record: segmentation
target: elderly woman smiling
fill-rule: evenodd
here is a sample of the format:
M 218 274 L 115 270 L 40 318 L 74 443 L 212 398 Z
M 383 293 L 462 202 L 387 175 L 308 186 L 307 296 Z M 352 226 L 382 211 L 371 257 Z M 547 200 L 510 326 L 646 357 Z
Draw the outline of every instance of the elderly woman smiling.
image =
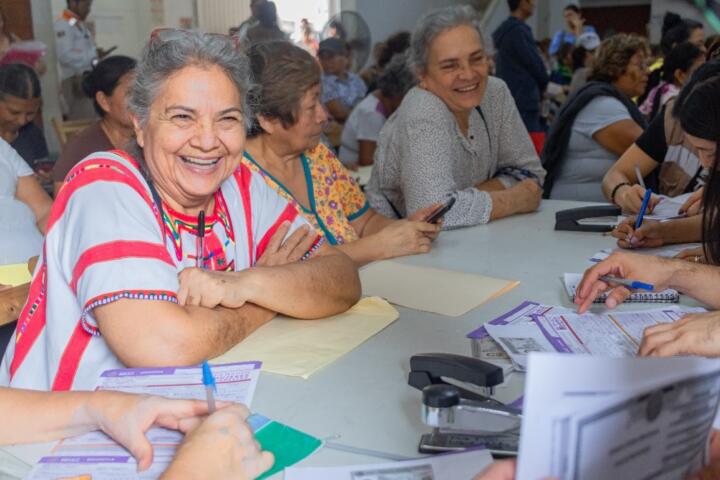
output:
M 379 259 L 426 252 L 439 230 L 439 226 L 422 221 L 438 206 L 420 209 L 407 220 L 394 220 L 379 214 L 370 208 L 363 193 L 341 163 L 319 140 L 327 116 L 320 99 L 321 75 L 319 64 L 305 50 L 285 42 L 271 42 L 254 46 L 248 52 L 254 76 L 259 85 L 257 123 L 242 163 L 248 168 L 262 175 L 272 187 L 289 201 L 333 244 L 360 264 Z
M 14 345 L 10 345 L 0 369 L 0 384 L 23 388 L 60 390 L 93 388 L 100 371 L 123 366 L 193 365 L 226 351 L 278 312 L 302 318 L 316 318 L 345 310 L 359 298 L 359 282 L 353 261 L 324 243 L 288 203 L 267 186 L 260 176 L 239 165 L 245 141 L 246 120 L 251 114 L 245 100 L 250 74 L 246 58 L 224 37 L 180 31 L 163 31 L 153 36 L 137 68 L 137 76 L 129 98 L 138 146 L 133 155 L 120 151 L 94 153 L 70 171 L 51 212 L 43 255 L 31 285 L 29 300 L 19 319 Z M 311 250 L 298 252 L 297 237 L 312 235 Z M 301 256 L 307 261 L 290 263 Z M 296 232 L 283 241 L 286 232 Z
M 422 18 L 412 36 L 410 55 L 421 84 L 407 94 L 398 110 L 388 121 L 380 133 L 371 180 L 366 191 L 371 205 L 381 213 L 390 216 L 405 216 L 424 205 L 445 200 L 450 194 L 457 197 L 456 204 L 445 217 L 444 227 L 458 227 L 480 224 L 513 214 L 534 211 L 540 203 L 540 185 L 545 175 L 507 86 L 499 79 L 488 76 L 488 62 L 476 15 L 470 6 L 455 6 L 433 11 Z

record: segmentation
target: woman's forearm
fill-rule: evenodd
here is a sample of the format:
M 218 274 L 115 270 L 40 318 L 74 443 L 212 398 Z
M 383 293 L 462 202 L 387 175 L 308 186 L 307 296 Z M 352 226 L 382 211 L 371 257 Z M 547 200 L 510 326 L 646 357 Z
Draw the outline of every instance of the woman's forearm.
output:
M 376 240 L 376 235 L 369 235 L 352 242 L 342 244 L 337 246 L 338 251 L 339 250 L 349 257 L 359 266 L 363 266 L 374 261 L 386 258 L 381 247 Z
M 674 269 L 670 282 L 669 287 L 678 290 L 686 295 L 690 296 L 714 309 L 720 308 L 720 267 L 695 263 L 677 259 L 673 259 L 671 264 Z
M 330 254 L 317 255 L 306 261 L 271 267 L 258 267 L 238 273 L 234 277 L 238 283 L 237 287 L 249 292 L 248 300 L 267 309 L 292 317 L 308 319 L 320 318 L 343 312 L 357 302 L 361 293 L 361 289 L 356 265 L 351 258 L 341 252 L 332 249 Z
M 11 412 L 3 416 L 3 420 L 0 424 L 0 444 L 4 445 L 20 443 L 45 442 L 80 434 L 94 430 L 98 427 L 89 412 L 89 404 L 92 392 L 55 392 L 51 395 L 45 392 L 5 388 L 0 387 L 0 411 Z
M 673 220 L 661 223 L 663 243 L 670 244 L 700 242 L 702 238 L 702 215 L 696 215 L 690 217 Z

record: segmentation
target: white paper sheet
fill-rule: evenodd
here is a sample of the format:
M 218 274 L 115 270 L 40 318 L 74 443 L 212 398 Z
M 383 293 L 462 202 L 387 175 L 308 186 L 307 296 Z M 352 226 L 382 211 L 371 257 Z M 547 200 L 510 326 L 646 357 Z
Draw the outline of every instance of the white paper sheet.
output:
M 285 480 L 471 480 L 492 462 L 492 457 L 487 450 L 473 450 L 467 452 L 451 454 L 430 456 L 415 460 L 376 464 L 335 467 L 290 467 L 285 470 Z
M 684 217 L 685 215 L 679 214 L 679 210 L 682 206 L 692 194 L 692 192 L 674 197 L 670 197 L 663 195 L 659 195 L 660 201 L 655 207 L 651 214 L 643 216 L 645 219 L 660 220 L 660 221 Z
M 684 250 L 701 247 L 702 243 L 685 243 L 681 244 L 676 244 L 666 245 L 655 248 L 638 248 L 632 249 L 610 248 L 601 250 L 592 256 L 589 261 L 593 263 L 597 263 L 607 258 L 612 253 L 617 251 L 657 256 L 665 258 L 671 258 L 675 257 Z
M 175 452 L 184 437 L 180 432 L 159 428 L 151 428 L 145 433 L 153 446 L 154 460 L 151 468 L 141 474 L 137 474 L 137 464 L 134 458 L 122 447 L 102 432 L 97 431 L 65 439 L 54 447 L 51 455 L 42 458 L 32 471 L 28 480 L 46 480 L 87 475 L 100 479 L 157 479 L 171 462 Z M 155 395 L 181 399 L 206 399 L 201 367 L 165 367 L 109 370 L 102 373 L 96 389 Z M 244 362 L 232 364 L 211 364 L 217 387 L 216 399 L 251 405 L 261 366 L 261 362 Z
M 705 446 L 720 395 L 720 363 L 711 359 L 680 357 L 663 359 L 655 358 L 613 358 L 577 355 L 569 363 L 566 356 L 555 354 L 531 354 L 528 363 L 517 480 L 534 480 L 545 477 L 596 479 L 603 478 L 659 478 L 669 480 L 681 479 L 705 461 Z M 684 448 L 688 453 L 686 457 L 672 456 Z M 673 459 L 679 459 L 680 468 L 670 466 Z M 688 431 L 688 437 L 677 437 L 683 431 Z
M 527 355 L 532 352 L 549 352 L 587 354 L 612 357 L 633 356 L 637 353 L 645 328 L 662 323 L 668 323 L 678 320 L 687 313 L 704 312 L 703 308 L 690 308 L 673 306 L 668 308 L 627 312 L 586 313 L 582 315 L 571 313 L 535 315 L 535 322 L 519 323 L 512 325 L 486 325 L 487 331 L 505 351 L 517 365 L 527 366 Z

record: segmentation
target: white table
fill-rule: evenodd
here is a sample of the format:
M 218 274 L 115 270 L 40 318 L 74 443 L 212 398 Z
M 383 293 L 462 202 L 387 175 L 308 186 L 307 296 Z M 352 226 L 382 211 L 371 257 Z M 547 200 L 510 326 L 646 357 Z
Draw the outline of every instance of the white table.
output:
M 441 233 L 430 254 L 398 259 L 402 262 L 481 274 L 520 281 L 520 285 L 506 294 L 460 317 L 454 318 L 416 311 L 400 307 L 400 318 L 382 332 L 308 380 L 265 373 L 261 375 L 253 404 L 254 410 L 323 439 L 339 434 L 338 443 L 412 457 L 418 456 L 417 449 L 420 435 L 430 430 L 420 421 L 421 393 L 407 385 L 410 357 L 416 353 L 443 352 L 470 355 L 470 342 L 465 335 L 483 323 L 498 316 L 526 299 L 544 303 L 572 306 L 559 280 L 564 272 L 582 272 L 589 264 L 588 259 L 600 249 L 614 246 L 614 239 L 597 233 L 557 232 L 553 231 L 556 211 L 586 205 L 578 202 L 543 201 L 539 212 L 500 220 L 489 225 Z M 303 463 L 310 466 L 324 466 L 382 461 L 377 459 L 324 449 Z M 524 375 L 515 373 L 497 390 L 496 397 L 505 402 L 514 400 L 522 394 Z M 33 447 L 12 447 L 9 451 L 31 465 L 47 448 Z M 622 309 L 652 308 L 636 304 Z

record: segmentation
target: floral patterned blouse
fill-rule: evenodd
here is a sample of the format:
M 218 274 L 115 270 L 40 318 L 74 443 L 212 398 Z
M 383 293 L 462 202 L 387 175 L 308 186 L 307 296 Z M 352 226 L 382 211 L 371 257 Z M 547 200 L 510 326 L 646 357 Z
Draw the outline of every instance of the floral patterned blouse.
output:
M 350 223 L 364 214 L 369 207 L 366 197 L 356 182 L 334 154 L 325 145 L 321 144 L 303 153 L 300 157 L 307 186 L 310 209 L 306 208 L 299 203 L 288 189 L 254 160 L 246 150 L 242 162 L 252 170 L 261 174 L 267 183 L 283 197 L 297 208 L 300 213 L 333 245 L 356 241 L 359 237 Z

